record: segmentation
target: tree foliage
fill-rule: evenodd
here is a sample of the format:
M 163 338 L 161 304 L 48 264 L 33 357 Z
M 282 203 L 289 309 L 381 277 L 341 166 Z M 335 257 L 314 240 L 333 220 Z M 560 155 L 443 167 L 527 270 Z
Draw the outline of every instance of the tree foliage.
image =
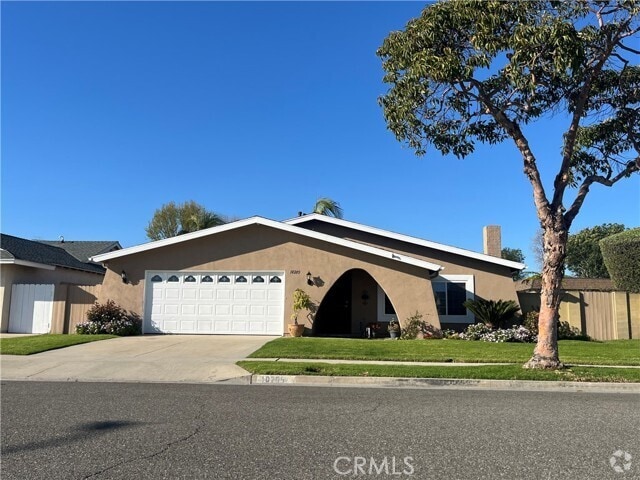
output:
M 314 206 L 312 213 L 330 216 L 337 218 L 343 218 L 343 210 L 338 202 L 326 197 L 322 197 L 317 200 Z
M 451 0 L 428 5 L 418 18 L 409 21 L 404 30 L 390 33 L 378 51 L 385 71 L 384 81 L 391 87 L 380 99 L 387 125 L 399 141 L 407 144 L 419 155 L 424 155 L 430 148 L 462 158 L 473 154 L 477 142 L 491 144 L 511 140 L 517 148 L 524 172 L 531 184 L 538 220 L 543 231 L 543 255 L 539 343 L 528 366 L 554 368 L 561 366 L 557 349 L 557 323 L 568 232 L 590 189 L 595 184 L 610 186 L 640 170 L 640 74 L 638 41 L 640 2 L 627 0 L 609 1 L 588 0 L 569 2 L 533 0 L 520 2 L 464 0 Z M 550 186 L 543 183 L 539 162 L 554 160 L 549 158 L 540 159 L 526 134 L 525 126 L 536 121 L 544 121 L 556 115 L 566 120 L 567 128 L 562 134 L 562 148 L 556 159 L 556 173 Z M 576 189 L 571 201 L 565 206 L 565 194 L 570 187 Z
M 600 245 L 604 260 L 606 266 L 616 287 L 625 290 L 636 293 L 640 293 L 640 228 L 636 228 L 606 237 L 600 241 Z
M 578 277 L 589 278 L 609 278 L 609 274 L 605 265 L 600 248 L 599 241 L 608 236 L 619 233 L 625 230 L 624 225 L 615 223 L 608 223 L 590 228 L 586 228 L 574 234 L 569 236 L 567 246 L 566 267 Z
M 177 204 L 172 201 L 157 209 L 145 230 L 148 238 L 151 240 L 158 240 L 175 236 L 208 228 L 226 223 L 224 218 L 193 201 L 187 201 L 181 204 Z
M 520 263 L 524 263 L 525 257 L 521 249 L 516 249 L 507 247 L 503 247 L 501 251 L 501 258 L 512 261 Z M 513 274 L 514 280 L 520 280 L 525 277 L 523 271 L 519 271 Z

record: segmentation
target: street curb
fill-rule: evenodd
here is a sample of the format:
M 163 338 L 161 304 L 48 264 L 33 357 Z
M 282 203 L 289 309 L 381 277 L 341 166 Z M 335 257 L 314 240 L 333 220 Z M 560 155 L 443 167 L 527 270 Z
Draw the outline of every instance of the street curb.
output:
M 440 389 L 508 390 L 513 391 L 585 392 L 604 393 L 631 393 L 640 394 L 640 383 L 581 382 L 544 381 L 506 380 L 455 379 L 379 377 L 320 376 L 290 375 L 260 375 L 256 374 L 251 376 L 250 384 L 255 385 L 311 386 L 346 387 L 387 388 Z

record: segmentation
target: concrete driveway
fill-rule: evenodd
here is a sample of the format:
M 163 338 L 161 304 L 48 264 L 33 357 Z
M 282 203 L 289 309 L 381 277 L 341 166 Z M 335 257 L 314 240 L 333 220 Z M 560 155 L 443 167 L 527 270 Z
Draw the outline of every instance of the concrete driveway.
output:
M 7 380 L 77 381 L 172 382 L 207 383 L 243 377 L 249 374 L 234 364 L 274 338 L 270 336 L 190 335 L 169 335 L 153 336 L 124 337 L 89 343 L 27 356 L 0 355 L 0 379 Z

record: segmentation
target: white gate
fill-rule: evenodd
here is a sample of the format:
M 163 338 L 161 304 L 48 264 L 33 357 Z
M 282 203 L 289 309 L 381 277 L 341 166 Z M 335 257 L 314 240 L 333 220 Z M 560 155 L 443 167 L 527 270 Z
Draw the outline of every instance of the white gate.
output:
M 12 291 L 8 331 L 12 333 L 49 333 L 51 326 L 53 309 L 54 289 L 54 284 L 13 284 Z

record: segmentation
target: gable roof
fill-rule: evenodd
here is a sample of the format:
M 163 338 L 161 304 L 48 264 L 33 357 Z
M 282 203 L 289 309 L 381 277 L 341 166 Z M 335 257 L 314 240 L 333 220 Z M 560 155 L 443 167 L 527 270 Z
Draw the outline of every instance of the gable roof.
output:
M 0 263 L 7 264 L 15 264 L 53 270 L 56 267 L 61 267 L 103 274 L 105 269 L 98 264 L 85 262 L 79 260 L 63 249 L 61 248 L 30 240 L 5 234 L 0 234 L 0 248 L 2 249 L 0 257 Z
M 514 270 L 523 270 L 527 266 L 524 264 L 464 249 L 430 241 L 361 224 L 354 222 L 318 214 L 308 214 L 284 221 L 284 223 L 291 225 L 297 225 L 311 221 L 319 221 L 353 229 L 368 233 L 385 237 L 413 244 L 444 252 L 508 267 Z
M 33 240 L 37 242 L 61 248 L 70 254 L 78 260 L 82 262 L 89 262 L 90 257 L 114 250 L 118 250 L 122 248 L 119 242 L 115 241 L 90 241 L 40 240 Z
M 115 251 L 94 256 L 90 259 L 95 262 L 102 262 L 121 257 L 185 242 L 194 239 L 210 236 L 251 225 L 261 225 L 279 230 L 341 246 L 357 251 L 369 253 L 383 258 L 395 260 L 399 262 L 420 267 L 435 273 L 441 270 L 442 266 L 406 255 L 363 244 L 349 240 L 317 232 L 285 223 L 272 220 L 257 216 L 194 232 Z

